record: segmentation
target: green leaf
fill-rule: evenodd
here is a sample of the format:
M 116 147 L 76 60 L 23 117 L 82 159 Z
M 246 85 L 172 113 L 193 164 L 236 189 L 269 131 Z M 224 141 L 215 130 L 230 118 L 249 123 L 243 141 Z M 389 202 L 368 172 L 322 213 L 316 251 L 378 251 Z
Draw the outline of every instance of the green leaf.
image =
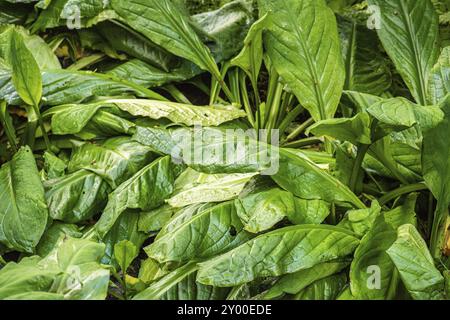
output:
M 98 175 L 108 182 L 114 190 L 117 186 L 128 179 L 143 167 L 154 159 L 151 149 L 136 142 L 127 137 L 116 137 L 107 140 L 100 145 L 87 143 L 73 149 L 72 156 L 68 164 L 68 172 L 72 173 L 82 169 L 90 171 Z
M 398 274 L 393 263 L 385 251 L 392 245 L 396 238 L 397 228 L 406 223 L 415 223 L 415 214 L 414 209 L 416 200 L 416 196 L 410 196 L 407 200 L 405 204 L 394 209 L 377 216 L 372 228 L 362 239 L 360 245 L 356 250 L 350 269 L 351 292 L 355 298 L 360 299 L 380 300 L 393 299 L 396 297 L 397 288 L 399 284 Z
M 166 118 L 175 123 L 184 124 L 188 126 L 198 125 L 205 126 L 217 126 L 223 123 L 240 118 L 245 117 L 245 112 L 236 108 L 233 106 L 215 106 L 203 107 L 177 103 L 148 100 L 123 100 L 109 100 L 102 102 L 102 104 L 116 106 L 120 109 L 136 116 L 148 117 L 154 119 Z
M 132 300 L 156 300 L 158 299 L 178 283 L 197 270 L 198 268 L 195 262 L 191 262 L 179 268 L 178 268 L 159 280 L 152 283 L 148 288 L 134 296 Z
M 163 99 L 159 94 L 140 86 L 114 76 L 85 71 L 55 70 L 42 72 L 43 94 L 43 104 L 49 106 L 57 106 L 67 104 L 79 103 L 88 98 L 99 96 L 105 96 L 122 95 L 128 93 L 134 93 L 140 96 L 153 99 Z M 19 96 L 11 82 L 5 80 L 5 84 L 0 82 L 0 96 L 4 96 L 4 98 L 9 104 L 16 105 L 22 103 L 21 97 Z
M 440 108 L 435 106 L 431 106 L 423 107 L 410 102 L 409 100 L 402 98 L 392 98 L 375 103 L 367 109 L 368 113 L 380 122 L 379 125 L 383 131 L 382 134 L 378 133 L 376 138 L 379 138 L 393 131 L 400 131 L 412 127 L 417 124 L 424 132 L 434 127 L 443 120 L 444 115 Z
M 335 262 L 327 262 L 316 265 L 308 269 L 304 269 L 299 271 L 282 276 L 264 295 L 264 299 L 275 299 L 280 297 L 285 294 L 296 294 L 300 292 L 317 281 L 332 275 L 341 271 L 349 265 L 349 262 L 341 261 Z
M 371 120 L 369 114 L 362 112 L 364 113 L 358 113 L 354 118 L 344 118 L 323 120 L 315 123 L 313 126 L 309 127 L 306 133 L 310 132 L 317 136 L 327 136 L 335 138 L 342 141 L 348 141 L 356 145 L 361 144 L 371 144 Z
M 300 152 L 288 149 L 280 149 L 279 171 L 271 178 L 282 188 L 291 192 L 298 197 L 311 200 L 318 199 L 330 202 L 346 202 L 351 204 L 358 208 L 365 208 L 365 206 L 354 193 L 350 191 L 348 187 L 343 184 L 324 170 L 319 167 Z
M 161 263 L 173 261 L 180 262 L 187 262 L 194 259 L 205 259 L 227 251 L 243 243 L 252 237 L 248 232 L 244 231 L 242 223 L 237 215 L 233 200 L 210 208 L 200 212 L 177 226 L 156 239 L 156 241 L 144 249 L 149 257 Z
M 449 215 L 448 207 L 450 203 L 450 193 L 448 181 L 450 180 L 450 165 L 449 161 L 450 155 L 450 148 L 447 142 L 450 131 L 450 101 L 446 99 L 441 106 L 445 114 L 445 119 L 437 126 L 424 134 L 422 154 L 423 177 L 428 187 L 438 201 L 437 208 L 434 217 L 431 240 L 431 250 L 434 257 L 436 258 L 440 257 L 442 249 L 445 247 L 445 235 L 448 223 Z
M 12 262 L 8 264 L 0 270 L 0 299 L 5 299 L 17 295 L 22 294 L 27 296 L 33 292 L 38 291 L 48 291 L 51 287 L 58 270 L 38 268 L 37 262 L 41 259 L 35 256 L 34 257 L 22 259 L 19 263 Z M 10 280 L 14 278 L 14 282 Z
M 379 48 L 380 46 L 376 32 L 368 29 L 367 26 L 360 24 L 355 21 L 337 16 L 342 52 L 344 57 L 346 73 L 346 79 L 344 89 L 365 93 L 380 95 L 388 90 L 391 86 L 392 82 L 392 78 L 388 60 L 383 55 Z
M 134 245 L 139 252 L 142 245 L 148 236 L 139 230 L 140 215 L 131 210 L 123 213 L 120 216 L 112 227 L 102 240 L 105 245 L 105 254 L 101 261 L 103 263 L 112 265 L 116 268 L 119 261 L 114 260 L 115 253 L 115 245 L 122 241 L 127 241 Z
M 245 72 L 251 80 L 256 89 L 258 77 L 262 65 L 263 59 L 263 42 L 262 33 L 266 26 L 267 14 L 266 14 L 262 17 L 252 25 L 244 41 L 244 46 L 239 55 L 231 60 L 231 65 L 240 67 Z
M 196 203 L 221 202 L 236 198 L 241 192 L 245 186 L 256 173 L 232 174 L 221 174 L 211 175 L 200 173 L 189 168 L 181 174 L 175 182 L 175 192 L 167 202 L 171 207 L 182 207 Z
M 49 255 L 42 259 L 37 256 L 22 259 L 18 264 L 11 262 L 0 271 L 0 299 L 49 299 L 82 300 L 100 300 L 106 298 L 109 281 L 109 271 L 100 265 L 99 261 L 104 251 L 104 245 L 87 240 L 68 238 L 52 251 Z M 12 277 L 16 280 L 11 281 Z
M 128 268 L 136 257 L 137 257 L 138 253 L 138 248 L 131 242 L 127 240 L 122 240 L 114 245 L 114 257 L 116 261 L 119 265 L 121 269 L 124 274 L 127 272 Z
M 378 202 L 374 200 L 370 208 L 365 209 L 349 210 L 344 217 L 337 226 L 350 230 L 356 234 L 361 237 L 365 235 L 372 227 L 379 214 L 380 214 L 381 208 Z
M 431 70 L 430 77 L 428 85 L 429 97 L 428 101 L 432 104 L 437 104 L 441 102 L 450 91 L 449 84 L 447 80 L 450 75 L 450 47 L 445 47 L 442 51 L 438 61 Z
M 101 217 L 95 226 L 97 233 L 103 238 L 113 225 L 119 216 L 127 209 L 134 209 L 149 210 L 155 208 L 164 203 L 164 201 L 173 191 L 173 184 L 175 179 L 174 174 L 174 166 L 171 162 L 170 157 L 163 157 L 156 160 L 142 169 L 129 179 L 120 185 L 110 194 L 108 203 Z
M 345 286 L 347 282 L 347 276 L 344 272 L 340 274 L 334 275 L 318 280 L 297 294 L 294 298 L 296 300 L 322 300 L 320 301 L 329 300 L 335 300 Z
M 59 274 L 52 286 L 52 292 L 64 295 L 65 300 L 101 300 L 106 298 L 109 281 L 109 270 L 100 265 L 100 260 L 104 253 L 105 245 L 84 239 L 65 238 L 67 240 L 63 243 L 39 263 L 43 269 L 50 269 L 59 270 Z
M 289 192 L 276 188 L 272 188 L 265 191 L 258 192 L 243 196 L 242 196 L 235 200 L 235 205 L 237 210 L 237 214 L 244 225 L 244 229 L 252 233 L 258 233 L 270 229 L 287 216 L 295 216 L 295 209 L 294 196 Z
M 9 248 L 28 253 L 32 253 L 39 241 L 46 227 L 48 216 L 48 211 L 44 195 L 44 191 L 32 151 L 29 147 L 22 147 L 14 156 L 10 162 L 3 165 L 0 170 L 0 241 Z
M 48 255 L 52 251 L 56 248 L 59 247 L 64 240 L 69 237 L 76 238 L 81 238 L 83 234 L 82 234 L 77 226 L 73 224 L 67 224 L 56 221 L 46 230 L 36 248 L 36 252 L 39 256 L 44 257 Z
M 44 186 L 46 191 L 45 196 L 48 206 L 50 216 L 54 219 L 63 221 L 69 223 L 75 223 L 87 220 L 91 218 L 96 214 L 100 212 L 106 203 L 108 195 L 111 189 L 107 182 L 103 180 L 100 176 L 85 170 L 80 170 L 71 174 L 55 179 L 44 182 Z
M 26 46 L 22 37 L 18 32 L 14 31 L 12 38 L 10 58 L 10 61 L 12 69 L 12 82 L 20 98 L 27 104 L 31 106 L 38 106 L 42 97 L 42 78 L 40 70 L 33 56 Z
M 274 67 L 296 96 L 300 102 L 310 113 L 316 121 L 332 118 L 336 111 L 341 95 L 345 79 L 345 72 L 340 47 L 335 16 L 324 0 L 311 1 L 307 0 L 258 0 L 261 15 L 269 13 L 267 23 L 267 31 L 264 36 L 265 45 Z
M 121 19 L 135 30 L 139 32 L 157 44 L 170 52 L 193 62 L 201 68 L 210 72 L 214 75 L 220 77 L 220 73 L 214 60 L 208 48 L 202 42 L 200 38 L 190 24 L 190 18 L 178 5 L 168 0 L 136 0 L 125 2 L 121 0 L 112 0 L 111 5 Z
M 234 286 L 248 282 L 260 277 L 277 276 L 310 268 L 318 264 L 345 257 L 353 252 L 360 242 L 352 233 L 337 227 L 325 225 L 299 225 L 280 229 L 260 236 L 222 255 L 200 264 L 200 268 L 197 278 L 199 282 L 204 284 L 225 287 Z
M 437 61 L 439 53 L 439 32 L 438 17 L 431 1 L 427 0 L 420 1 L 402 0 L 368 0 L 369 5 L 378 6 L 381 22 L 380 28 L 377 31 L 383 45 L 386 51 L 394 63 L 417 103 L 421 105 L 426 105 L 428 94 L 427 90 L 429 76 L 431 69 Z
M 387 253 L 395 265 L 406 288 L 413 298 L 417 300 L 439 300 L 444 299 L 444 278 L 434 265 L 433 259 L 429 251 L 425 242 L 415 227 L 410 224 L 406 224 L 399 227 L 397 239 L 387 251 Z

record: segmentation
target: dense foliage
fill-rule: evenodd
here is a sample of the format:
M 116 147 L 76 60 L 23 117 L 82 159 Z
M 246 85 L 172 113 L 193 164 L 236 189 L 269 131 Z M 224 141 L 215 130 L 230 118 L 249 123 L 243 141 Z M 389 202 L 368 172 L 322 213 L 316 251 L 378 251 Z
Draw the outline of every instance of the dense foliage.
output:
M 232 0 L 222 1 L 176 0 L 0 0 L 0 251 L 0 299 L 289 299 L 310 300 L 333 299 L 447 299 L 450 295 L 450 142 L 450 1 L 427 0 Z M 257 130 L 255 135 L 246 134 L 249 129 Z

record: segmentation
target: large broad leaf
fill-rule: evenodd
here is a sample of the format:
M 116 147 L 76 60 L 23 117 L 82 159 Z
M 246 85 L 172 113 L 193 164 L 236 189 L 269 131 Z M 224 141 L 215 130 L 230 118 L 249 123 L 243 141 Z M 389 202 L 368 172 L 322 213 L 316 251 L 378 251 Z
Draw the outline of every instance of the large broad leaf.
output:
M 355 252 L 354 260 L 352 262 L 350 270 L 351 292 L 354 297 L 360 299 L 383 300 L 395 298 L 397 289 L 399 282 L 398 274 L 393 263 L 386 253 L 386 251 L 396 239 L 397 228 L 401 225 L 407 223 L 415 223 L 415 215 L 414 210 L 416 197 L 410 197 L 404 205 L 382 214 L 377 217 L 371 230 L 362 238 L 361 243 Z
M 131 178 L 123 183 L 109 195 L 109 199 L 108 203 L 95 227 L 99 235 L 103 238 L 111 228 L 122 213 L 127 209 L 133 209 L 150 210 L 164 203 L 164 201 L 173 191 L 173 186 L 175 178 L 174 166 L 171 162 L 170 157 L 164 157 L 156 160 L 139 171 Z
M 385 49 L 410 90 L 417 103 L 425 106 L 427 102 L 427 86 L 430 72 L 437 60 L 439 53 L 439 26 L 438 17 L 434 8 L 430 0 L 417 1 L 411 0 L 368 0 L 369 4 L 378 7 L 381 21 L 380 27 L 377 31 Z
M 104 38 L 107 39 L 113 48 L 121 52 L 125 52 L 132 57 L 138 58 L 139 60 L 168 72 L 176 67 L 179 59 L 165 50 L 155 44 L 149 40 L 135 33 L 129 31 L 114 23 L 108 22 L 98 24 L 97 29 Z
M 49 255 L 42 259 L 36 256 L 23 259 L 19 264 L 10 263 L 0 271 L 0 298 L 5 299 L 50 299 L 83 300 L 100 300 L 106 298 L 109 281 L 109 271 L 100 265 L 99 261 L 104 251 L 104 245 L 87 240 L 66 238 L 64 242 L 54 249 Z M 12 277 L 16 280 L 11 281 Z
M 15 31 L 14 30 L 11 40 L 10 62 L 12 69 L 12 82 L 20 98 L 28 105 L 38 107 L 42 96 L 42 78 L 40 70 L 33 56 L 25 44 L 22 35 Z
M 423 107 L 410 102 L 409 100 L 402 98 L 393 98 L 381 101 L 374 104 L 367 109 L 367 112 L 372 116 L 379 121 L 377 131 L 383 130 L 380 132 L 376 132 L 375 135 L 380 138 L 394 131 L 400 131 L 418 125 L 421 129 L 424 132 L 434 127 L 443 120 L 444 115 L 440 108 L 435 106 L 431 106 Z
M 338 17 L 338 24 L 341 41 L 342 52 L 344 57 L 346 73 L 345 90 L 350 90 L 377 95 L 380 95 L 389 89 L 392 83 L 392 78 L 388 62 L 379 49 L 379 42 L 376 32 L 370 30 L 364 25 L 359 24 L 352 20 Z
M 136 59 L 132 59 L 108 71 L 108 73 L 122 79 L 126 79 L 139 85 L 147 87 L 157 87 L 172 82 L 176 82 L 189 79 L 202 72 L 201 69 L 189 61 L 185 60 L 181 63 L 181 65 L 169 72 L 162 70 L 140 60 Z
M 36 248 L 36 252 L 39 256 L 44 257 L 51 253 L 55 248 L 60 246 L 68 237 L 76 238 L 80 238 L 84 235 L 80 231 L 78 226 L 74 224 L 68 224 L 55 221 L 47 230 L 46 230 Z
M 194 259 L 205 259 L 227 251 L 243 243 L 252 237 L 249 233 L 244 230 L 241 222 L 236 213 L 234 202 L 230 201 L 205 210 L 197 214 L 190 219 L 179 225 L 174 229 L 160 237 L 152 244 L 145 248 L 147 255 L 161 263 L 173 261 L 180 262 L 187 262 Z
M 291 192 L 296 196 L 305 199 L 320 199 L 329 202 L 347 202 L 359 208 L 365 208 L 365 205 L 359 199 L 350 189 L 328 173 L 319 167 L 305 156 L 299 152 L 287 149 L 280 149 L 279 166 L 278 172 L 271 177 L 279 186 Z
M 92 104 L 84 105 L 71 105 L 59 106 L 51 109 L 43 115 L 46 117 L 52 116 L 52 131 L 56 134 L 72 134 L 79 133 L 100 110 L 122 110 L 132 115 L 154 119 L 166 118 L 175 123 L 184 124 L 190 126 L 196 125 L 209 126 L 216 126 L 229 121 L 240 118 L 245 117 L 245 112 L 232 106 L 217 106 L 203 107 L 177 103 L 152 100 L 134 99 L 132 100 L 124 99 L 118 100 L 108 100 Z
M 248 282 L 260 277 L 277 276 L 298 271 L 304 269 L 310 268 L 320 263 L 326 262 L 345 257 L 353 252 L 359 244 L 359 240 L 346 230 L 332 226 L 324 225 L 318 226 L 314 225 L 303 225 L 283 228 L 260 236 L 220 256 L 200 264 L 200 268 L 197 278 L 200 283 L 224 287 L 234 286 Z
M 97 174 L 109 183 L 114 190 L 117 186 L 129 178 L 151 161 L 154 157 L 150 148 L 142 145 L 137 142 L 133 141 L 128 137 L 116 137 L 107 140 L 101 145 L 86 143 L 73 150 L 71 159 L 68 164 L 68 172 L 72 173 L 81 169 L 87 170 Z
M 311 114 L 315 120 L 322 120 L 333 117 L 340 99 L 345 79 L 345 72 L 340 47 L 335 16 L 324 0 L 259 0 L 260 14 L 269 13 L 267 23 L 267 31 L 264 37 L 265 45 L 274 67 L 295 94 L 300 102 Z
M 106 298 L 108 288 L 110 271 L 99 264 L 100 260 L 104 253 L 105 248 L 104 244 L 98 243 L 83 239 L 66 238 L 64 242 L 38 264 L 44 269 L 59 270 L 58 275 L 52 285 L 51 291 L 63 295 L 65 299 L 72 300 L 101 300 Z
M 335 138 L 342 141 L 348 141 L 356 145 L 361 144 L 371 144 L 371 121 L 370 116 L 366 113 L 362 112 L 351 118 L 343 118 L 322 120 L 316 123 L 308 129 L 307 133 L 311 131 L 314 135 L 321 136 L 327 136 Z
M 134 0 L 125 2 L 121 0 L 112 0 L 110 4 L 122 20 L 134 29 L 170 52 L 193 62 L 203 69 L 209 71 L 214 75 L 220 77 L 220 73 L 214 60 L 208 48 L 203 43 L 190 23 L 190 17 L 175 3 L 169 0 Z
M 445 246 L 445 233 L 447 228 L 449 217 L 448 207 L 450 203 L 450 192 L 448 180 L 450 182 L 450 147 L 448 142 L 448 138 L 450 134 L 450 100 L 445 100 L 442 105 L 442 108 L 445 113 L 445 119 L 436 127 L 424 134 L 422 156 L 423 178 L 435 197 L 438 201 L 437 209 L 435 215 L 433 223 L 431 243 L 432 253 L 435 258 L 440 257 L 441 253 Z
M 40 291 L 48 291 L 51 287 L 55 277 L 59 271 L 50 269 L 43 269 L 38 267 L 37 264 L 41 258 L 35 256 L 34 257 L 22 259 L 19 263 L 12 262 L 8 264 L 0 270 L 0 298 L 2 300 L 15 295 L 22 294 L 27 296 L 33 292 Z
M 41 70 L 53 70 L 60 69 L 61 66 L 57 57 L 47 43 L 42 38 L 37 35 L 30 35 L 27 29 L 19 26 L 10 25 L 0 26 L 0 56 L 9 62 L 9 59 L 12 48 L 12 39 L 14 34 L 17 33 L 22 36 L 23 41 L 26 47 L 30 52 Z
M 425 242 L 415 227 L 409 224 L 399 226 L 397 239 L 387 251 L 387 253 L 394 263 L 406 288 L 413 298 L 417 300 L 436 300 L 444 299 L 444 278 L 434 265 L 434 262 Z
M 22 147 L 14 156 L 12 160 L 1 167 L 0 172 L 0 242 L 12 249 L 32 253 L 35 247 L 39 241 L 46 227 L 48 216 L 48 211 L 44 195 L 44 191 L 37 168 L 33 154 L 29 147 Z
M 250 27 L 253 22 L 253 10 L 252 1 L 246 0 L 236 0 L 234 1 L 228 1 L 221 3 L 221 7 L 216 10 L 201 13 L 191 16 L 194 22 L 207 37 L 206 41 L 209 48 L 216 61 L 225 61 L 231 58 L 242 48 L 244 40 Z
M 239 195 L 251 178 L 255 176 L 255 173 L 233 174 L 223 174 L 211 175 L 200 173 L 189 168 L 181 174 L 175 183 L 175 191 L 171 198 L 167 200 L 168 204 L 173 207 L 183 207 L 196 203 L 221 202 L 233 199 Z
M 46 190 L 45 197 L 48 204 L 50 216 L 54 219 L 63 221 L 69 223 L 75 223 L 87 220 L 91 218 L 102 210 L 107 201 L 108 195 L 111 189 L 107 182 L 103 180 L 100 176 L 86 170 L 80 170 L 71 174 L 55 179 L 46 181 L 44 184 Z
M 43 94 L 44 105 L 53 106 L 81 102 L 88 98 L 96 96 L 107 96 L 120 95 L 126 93 L 134 93 L 143 97 L 157 99 L 162 99 L 161 96 L 152 91 L 138 85 L 116 77 L 112 75 L 106 75 L 92 72 L 61 70 L 53 70 L 42 72 Z M 11 81 L 8 81 L 8 74 L 5 72 L 6 81 L 0 81 L 0 96 L 4 96 L 4 99 L 10 104 L 16 105 L 22 103 L 22 101 L 16 91 Z

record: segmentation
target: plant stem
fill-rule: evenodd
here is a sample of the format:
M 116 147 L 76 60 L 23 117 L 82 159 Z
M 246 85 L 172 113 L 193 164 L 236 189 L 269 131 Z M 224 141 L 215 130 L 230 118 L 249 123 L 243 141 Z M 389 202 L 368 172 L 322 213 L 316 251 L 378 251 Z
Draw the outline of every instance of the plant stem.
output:
M 362 144 L 358 146 L 358 150 L 356 158 L 354 162 L 349 184 L 350 189 L 354 192 L 356 191 L 357 185 L 358 182 L 362 171 L 363 171 L 361 166 L 365 156 L 370 146 L 370 145 L 366 144 Z
M 291 141 L 298 137 L 301 134 L 311 125 L 315 122 L 314 121 L 312 118 L 310 118 L 304 122 L 300 125 L 291 133 L 290 133 L 286 139 L 286 141 Z
M 387 193 L 379 199 L 379 202 L 381 206 L 385 205 L 386 204 L 390 201 L 397 198 L 397 197 L 414 192 L 418 191 L 427 190 L 427 185 L 426 187 L 425 183 L 421 182 L 421 183 L 412 184 L 403 186 L 391 191 Z
M 248 120 L 254 129 L 259 129 L 255 127 L 255 120 L 252 109 L 251 108 L 246 85 L 246 74 L 242 71 L 240 78 L 239 85 L 240 83 L 241 94 L 243 102 L 244 108 L 246 112 Z
M 288 148 L 299 148 L 312 145 L 323 143 L 323 140 L 319 138 L 315 137 L 310 137 L 308 138 L 302 139 L 284 144 L 283 147 Z
M 170 85 L 168 85 L 163 88 L 165 90 L 172 95 L 172 97 L 176 99 L 179 103 L 190 104 L 192 104 L 191 103 L 187 97 L 174 85 L 172 84 Z
M 33 105 L 33 108 L 38 118 L 38 122 L 42 132 L 43 137 L 47 150 L 48 151 L 52 151 L 50 142 L 45 128 L 43 120 L 40 113 L 39 106 L 35 105 Z

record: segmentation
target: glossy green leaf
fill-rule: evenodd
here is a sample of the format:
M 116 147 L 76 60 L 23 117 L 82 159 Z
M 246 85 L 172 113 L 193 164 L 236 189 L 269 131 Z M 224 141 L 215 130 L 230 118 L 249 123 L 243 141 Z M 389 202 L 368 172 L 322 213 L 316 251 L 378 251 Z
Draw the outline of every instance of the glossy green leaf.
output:
M 367 113 L 358 113 L 354 118 L 343 118 L 323 120 L 316 123 L 308 129 L 307 133 L 310 132 L 317 136 L 327 136 L 335 138 L 342 141 L 348 141 L 356 145 L 361 144 L 371 144 L 371 119 Z
M 369 232 L 362 238 L 360 246 L 356 250 L 355 255 L 350 268 L 351 292 L 353 296 L 359 299 L 366 299 L 381 300 L 394 299 L 396 296 L 397 288 L 399 284 L 399 277 L 394 265 L 386 252 L 396 239 L 396 231 L 399 226 L 408 223 L 415 223 L 415 215 L 414 210 L 416 197 L 411 196 L 405 204 L 378 216 Z
M 249 233 L 244 230 L 241 222 L 236 213 L 234 202 L 230 201 L 210 208 L 200 212 L 157 239 L 154 243 L 145 248 L 147 255 L 161 263 L 172 261 L 181 262 L 186 262 L 195 259 L 201 259 L 208 258 L 227 251 L 243 243 L 252 237 Z
M 428 85 L 429 97 L 428 101 L 432 104 L 437 104 L 441 102 L 450 91 L 449 84 L 447 80 L 450 75 L 450 47 L 445 47 L 442 51 L 438 61 L 431 70 L 430 77 Z
M 378 19 L 381 19 L 379 28 L 377 32 L 386 51 L 392 60 L 412 94 L 418 104 L 426 106 L 428 94 L 427 90 L 429 76 L 431 69 L 437 61 L 439 53 L 439 38 L 438 17 L 434 8 L 430 0 L 417 1 L 405 0 L 369 0 L 369 5 L 377 6 L 378 10 Z
M 276 70 L 294 93 L 300 102 L 311 114 L 315 120 L 324 120 L 334 116 L 340 99 L 345 79 L 345 74 L 339 41 L 335 16 L 323 0 L 312 1 L 308 0 L 258 0 L 261 15 L 269 12 L 267 23 L 267 31 L 264 36 L 264 40 L 267 51 Z
M 50 216 L 54 219 L 63 221 L 69 223 L 76 223 L 82 221 L 88 220 L 101 211 L 107 200 L 108 194 L 111 190 L 107 182 L 103 180 L 100 176 L 85 170 L 80 170 L 71 174 L 55 179 L 46 181 L 44 184 L 46 192 L 45 197 L 48 204 Z
M 12 82 L 20 98 L 27 104 L 31 106 L 38 106 L 42 97 L 42 78 L 40 70 L 33 56 L 25 44 L 22 35 L 15 31 L 14 32 L 11 41 L 10 61 L 12 69 Z
M 347 277 L 345 273 L 340 273 L 342 274 L 333 275 L 323 279 L 318 280 L 297 294 L 294 298 L 296 300 L 335 300 L 339 294 L 345 286 L 347 282 Z
M 413 298 L 417 300 L 433 300 L 444 299 L 444 278 L 434 265 L 434 262 L 425 242 L 415 227 L 410 224 L 406 224 L 399 227 L 397 239 L 387 251 L 387 253 L 395 265 L 406 288 Z
M 215 62 L 208 48 L 202 42 L 200 38 L 190 24 L 190 19 L 182 9 L 175 3 L 168 0 L 149 0 L 151 1 L 137 0 L 129 1 L 126 3 L 121 0 L 111 0 L 111 6 L 125 23 L 168 51 L 193 62 L 203 69 L 209 71 L 216 76 L 220 74 Z
M 136 142 L 127 137 L 116 137 L 107 140 L 100 145 L 86 143 L 74 149 L 70 160 L 68 164 L 68 172 L 72 173 L 82 169 L 95 173 L 101 177 L 110 184 L 114 190 L 117 186 L 129 178 L 151 161 L 154 157 L 151 149 Z
M 233 174 L 222 174 L 210 175 L 197 172 L 189 168 L 179 176 L 179 177 L 175 182 L 175 192 L 167 202 L 171 207 L 182 207 L 196 203 L 221 202 L 233 199 L 239 195 L 251 178 L 255 176 L 255 173 Z
M 100 237 L 104 237 L 113 225 L 119 216 L 127 209 L 133 209 L 150 210 L 164 203 L 164 200 L 172 193 L 174 180 L 175 180 L 173 164 L 171 162 L 170 157 L 164 157 L 156 160 L 139 171 L 132 177 L 120 185 L 110 194 L 108 203 L 95 227 Z
M 264 295 L 264 299 L 273 299 L 278 298 L 285 294 L 296 294 L 300 292 L 317 281 L 318 280 L 325 278 L 339 272 L 348 266 L 349 262 L 342 261 L 342 262 L 336 261 L 338 262 L 327 262 L 316 265 L 308 269 L 301 270 L 293 273 L 282 276 Z
M 310 268 L 318 264 L 345 257 L 353 252 L 359 244 L 359 240 L 346 230 L 332 226 L 301 225 L 283 228 L 260 236 L 222 255 L 201 264 L 197 279 L 201 283 L 210 285 L 228 287 L 248 282 L 260 277 L 277 276 Z
M 0 170 L 0 242 L 12 249 L 25 252 L 32 253 L 39 241 L 46 227 L 48 216 L 48 211 L 46 202 L 44 196 L 44 191 L 37 168 L 33 154 L 29 147 L 22 147 L 14 156 L 10 162 L 3 165 Z

